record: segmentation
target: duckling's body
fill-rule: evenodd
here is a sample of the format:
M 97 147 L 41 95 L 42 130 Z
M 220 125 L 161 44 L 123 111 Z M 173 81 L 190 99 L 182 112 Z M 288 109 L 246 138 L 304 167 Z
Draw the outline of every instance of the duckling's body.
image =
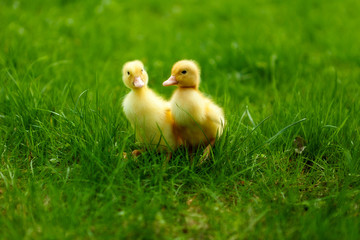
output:
M 150 89 L 147 86 L 148 78 L 141 62 L 139 61 L 133 61 L 125 64 L 123 68 L 123 80 L 126 86 L 133 90 L 129 93 L 128 93 L 123 101 L 123 109 L 125 114 L 135 131 L 137 141 L 146 146 L 146 147 L 155 148 L 159 150 L 164 149 L 168 150 L 169 147 L 174 150 L 177 146 L 177 140 L 174 133 L 174 121 L 171 114 L 169 103 L 167 102 Z
M 162 84 L 165 86 L 174 85 L 178 85 L 178 89 L 174 93 L 170 101 L 172 114 L 179 133 L 185 144 L 192 146 L 205 145 L 213 145 L 217 136 L 222 136 L 225 120 L 223 110 L 200 92 L 198 88 L 200 80 L 200 72 L 197 65 L 193 61 L 183 60 L 178 62 L 173 66 L 172 75 L 169 79 Z

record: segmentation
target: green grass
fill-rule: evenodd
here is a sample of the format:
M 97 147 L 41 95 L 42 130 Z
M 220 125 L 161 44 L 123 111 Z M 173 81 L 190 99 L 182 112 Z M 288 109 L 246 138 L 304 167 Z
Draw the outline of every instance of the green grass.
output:
M 18 1 L 2 0 L 0 6 L 0 239 L 293 239 L 360 239 L 360 129 L 359 124 L 360 100 L 360 62 L 359 1 L 352 0 L 340 1 L 210 1 L 185 1 L 178 3 L 157 0 L 143 1 L 69 1 L 65 0 L 43 1 Z M 122 160 L 122 152 L 136 149 L 134 134 L 122 111 L 121 102 L 127 91 L 121 80 L 121 66 L 128 60 L 139 59 L 144 62 L 150 77 L 149 86 L 168 99 L 174 88 L 163 88 L 160 83 L 169 77 L 172 64 L 182 58 L 196 59 L 202 67 L 201 89 L 224 108 L 228 124 L 224 134 L 216 144 L 211 161 L 198 168 L 196 164 L 201 156 L 201 150 L 196 153 L 192 165 L 184 149 L 177 150 L 166 168 L 162 167 L 166 155 L 149 152 L 137 159 Z M 295 153 L 294 140 L 298 136 L 304 139 L 306 147 L 301 154 Z

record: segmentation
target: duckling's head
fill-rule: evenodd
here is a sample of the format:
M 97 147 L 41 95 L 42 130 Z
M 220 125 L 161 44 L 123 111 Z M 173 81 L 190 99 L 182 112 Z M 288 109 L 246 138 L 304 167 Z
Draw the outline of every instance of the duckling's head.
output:
M 148 76 L 144 68 L 144 66 L 142 62 L 138 60 L 133 60 L 135 61 L 130 61 L 124 64 L 122 71 L 123 75 L 122 79 L 123 79 L 124 84 L 129 88 L 134 90 L 142 88 L 148 84 Z
M 191 60 L 183 60 L 176 62 L 173 66 L 171 72 L 171 77 L 163 83 L 163 86 L 169 86 L 176 85 L 180 87 L 181 88 L 193 88 L 197 89 L 200 83 L 200 69 L 198 65 L 195 61 Z

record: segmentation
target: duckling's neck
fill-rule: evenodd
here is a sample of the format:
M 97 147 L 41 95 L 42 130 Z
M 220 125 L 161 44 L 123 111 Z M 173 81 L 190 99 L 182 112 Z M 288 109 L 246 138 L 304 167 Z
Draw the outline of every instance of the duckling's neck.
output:
M 141 95 L 145 94 L 148 89 L 148 87 L 146 86 L 144 86 L 140 88 L 134 88 L 133 90 L 134 94 Z
M 179 86 L 179 89 L 185 89 L 183 90 L 190 89 L 198 90 L 198 86 Z

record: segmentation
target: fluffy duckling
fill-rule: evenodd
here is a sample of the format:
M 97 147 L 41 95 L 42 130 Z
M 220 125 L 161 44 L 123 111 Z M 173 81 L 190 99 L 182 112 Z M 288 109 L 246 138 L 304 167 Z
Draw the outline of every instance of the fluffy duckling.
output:
M 210 152 L 210 148 L 214 145 L 217 136 L 221 136 L 223 132 L 225 121 L 223 110 L 217 105 L 207 98 L 198 90 L 200 82 L 200 70 L 198 64 L 191 60 L 181 60 L 174 64 L 171 71 L 171 77 L 163 83 L 163 86 L 168 86 L 177 85 L 178 87 L 174 93 L 170 101 L 172 113 L 180 135 L 183 140 L 185 145 L 189 145 L 192 147 L 196 147 L 203 144 L 208 145 L 204 152 L 207 158 Z
M 137 141 L 149 148 L 160 150 L 165 150 L 169 152 L 168 146 L 173 150 L 177 147 L 177 139 L 174 133 L 174 121 L 170 109 L 169 103 L 167 102 L 150 89 L 148 87 L 148 76 L 141 61 L 136 60 L 125 63 L 122 70 L 123 76 L 123 81 L 126 87 L 131 89 L 130 93 L 127 94 L 122 103 L 124 112 L 135 131 Z M 136 155 L 140 154 L 140 150 L 135 150 L 132 155 Z

